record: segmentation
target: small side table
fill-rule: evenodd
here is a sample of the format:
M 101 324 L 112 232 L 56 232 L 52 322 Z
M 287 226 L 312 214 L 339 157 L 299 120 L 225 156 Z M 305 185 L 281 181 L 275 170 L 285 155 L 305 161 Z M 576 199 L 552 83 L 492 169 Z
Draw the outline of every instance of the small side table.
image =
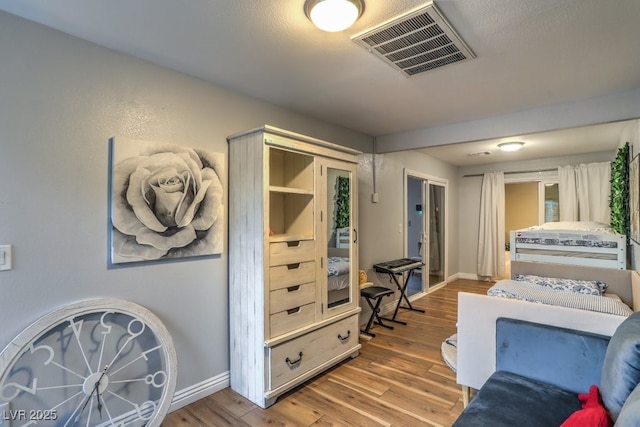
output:
M 370 332 L 370 329 L 374 323 L 389 329 L 393 329 L 393 327 L 383 323 L 381 318 L 379 315 L 380 307 L 383 297 L 394 294 L 394 290 L 380 286 L 369 286 L 367 287 L 362 287 L 360 291 L 362 297 L 364 297 L 370 307 L 372 312 L 365 329 L 361 330 L 361 332 L 372 337 L 376 337 L 374 333 Z

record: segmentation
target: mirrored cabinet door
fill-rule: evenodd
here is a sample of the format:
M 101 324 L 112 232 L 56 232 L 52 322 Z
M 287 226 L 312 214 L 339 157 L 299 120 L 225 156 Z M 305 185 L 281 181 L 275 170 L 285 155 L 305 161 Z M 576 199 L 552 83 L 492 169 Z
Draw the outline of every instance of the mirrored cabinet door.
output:
M 325 285 L 321 287 L 323 293 L 322 298 L 323 317 L 328 317 L 353 308 L 357 303 L 358 278 L 357 255 L 357 231 L 356 227 L 357 209 L 354 197 L 357 192 L 356 187 L 357 183 L 355 171 L 355 165 L 337 161 L 325 160 L 322 164 L 322 170 L 320 175 L 322 192 L 321 203 L 321 234 L 320 250 L 321 264 L 326 271 L 326 277 L 322 277 Z

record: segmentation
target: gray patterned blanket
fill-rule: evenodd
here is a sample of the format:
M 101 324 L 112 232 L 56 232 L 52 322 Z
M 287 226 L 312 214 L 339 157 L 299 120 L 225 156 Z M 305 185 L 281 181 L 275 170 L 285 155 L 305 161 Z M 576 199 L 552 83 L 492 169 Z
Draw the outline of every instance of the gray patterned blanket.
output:
M 629 316 L 634 312 L 625 304 L 620 300 L 604 296 L 588 295 L 575 292 L 557 290 L 528 282 L 509 280 L 500 280 L 487 291 L 487 295 L 499 297 L 517 299 L 532 302 L 561 306 L 571 308 L 587 310 L 622 316 Z

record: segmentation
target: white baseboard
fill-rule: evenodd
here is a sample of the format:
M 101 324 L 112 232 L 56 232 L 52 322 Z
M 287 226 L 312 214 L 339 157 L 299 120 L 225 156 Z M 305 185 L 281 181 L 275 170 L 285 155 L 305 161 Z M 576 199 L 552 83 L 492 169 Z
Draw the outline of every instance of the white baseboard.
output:
M 175 392 L 169 412 L 175 411 L 196 401 L 223 389 L 229 386 L 230 382 L 229 371 L 218 375 L 183 389 Z
M 460 273 L 456 273 L 448 277 L 447 282 L 448 283 L 450 283 L 461 278 L 460 275 Z
M 229 386 L 229 371 L 181 390 L 175 392 L 168 412 L 172 412 L 205 397 L 223 389 Z M 141 417 L 140 412 L 134 409 L 113 419 L 97 425 L 97 427 L 104 427 L 116 425 L 126 425 L 133 422 Z M 151 416 L 151 410 L 155 410 L 155 407 L 149 406 L 141 408 L 144 415 Z M 4 425 L 1 419 L 0 421 L 0 426 Z
M 463 279 L 481 281 L 488 281 L 486 277 L 477 275 L 478 274 L 472 273 L 462 273 L 462 272 L 457 274 L 459 279 Z

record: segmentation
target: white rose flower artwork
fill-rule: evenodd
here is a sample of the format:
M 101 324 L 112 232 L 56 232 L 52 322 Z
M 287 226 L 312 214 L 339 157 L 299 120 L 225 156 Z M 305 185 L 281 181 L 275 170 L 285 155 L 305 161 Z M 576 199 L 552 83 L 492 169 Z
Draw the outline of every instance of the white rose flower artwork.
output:
M 170 259 L 198 256 L 220 254 L 223 248 L 224 198 L 224 154 L 209 152 L 184 146 L 126 139 L 112 138 L 110 142 L 111 154 L 111 260 L 113 264 Z

